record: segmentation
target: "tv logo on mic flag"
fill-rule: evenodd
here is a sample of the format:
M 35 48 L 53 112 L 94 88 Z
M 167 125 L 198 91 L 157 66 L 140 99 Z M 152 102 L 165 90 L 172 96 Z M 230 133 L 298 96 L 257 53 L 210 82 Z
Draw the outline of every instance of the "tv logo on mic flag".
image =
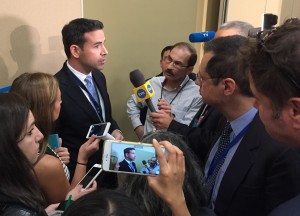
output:
M 138 102 L 142 102 L 146 100 L 147 99 L 151 98 L 155 93 L 154 90 L 151 85 L 149 81 L 146 82 L 142 85 L 138 87 L 133 89 L 133 93 L 134 93 L 136 97 Z

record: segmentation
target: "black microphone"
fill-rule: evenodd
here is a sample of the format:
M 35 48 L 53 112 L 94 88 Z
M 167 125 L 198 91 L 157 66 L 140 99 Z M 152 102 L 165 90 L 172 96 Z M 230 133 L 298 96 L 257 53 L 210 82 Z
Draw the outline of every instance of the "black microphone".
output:
M 146 167 L 149 172 L 150 172 L 150 168 L 149 170 L 150 166 L 144 159 L 142 162 L 145 167 L 145 169 Z
M 205 32 L 201 32 L 191 33 L 189 36 L 189 41 L 194 43 L 197 42 L 205 42 L 210 40 L 214 38 L 215 34 L 215 32 L 213 31 L 207 31 Z
M 137 69 L 131 72 L 130 73 L 130 80 L 133 85 L 135 88 L 133 91 L 136 97 L 138 102 L 142 102 L 145 101 L 148 107 L 151 112 L 156 112 L 156 111 L 153 104 L 151 100 L 151 98 L 155 93 L 149 81 L 145 82 L 145 79 L 143 73 L 139 70 Z

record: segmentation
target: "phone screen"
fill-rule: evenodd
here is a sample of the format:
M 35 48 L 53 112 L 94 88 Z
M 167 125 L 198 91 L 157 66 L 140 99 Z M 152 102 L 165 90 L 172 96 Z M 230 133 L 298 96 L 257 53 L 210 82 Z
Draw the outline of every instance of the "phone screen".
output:
M 107 123 L 102 123 L 100 124 L 95 124 L 90 126 L 90 129 L 88 134 L 87 137 L 91 137 L 93 135 L 97 135 L 95 136 L 99 137 L 103 136 L 105 131 L 106 131 Z
M 150 144 L 143 145 L 141 144 L 134 144 L 123 142 L 115 142 L 111 141 L 111 147 L 109 165 L 109 171 L 115 171 L 125 172 L 135 174 L 158 175 L 160 171 L 160 167 L 158 159 L 156 153 L 155 148 Z M 164 147 L 163 150 L 164 152 Z
M 83 185 L 83 188 L 86 188 L 88 185 L 98 173 L 101 169 L 100 167 L 92 167 L 86 175 L 80 182 L 79 184 Z

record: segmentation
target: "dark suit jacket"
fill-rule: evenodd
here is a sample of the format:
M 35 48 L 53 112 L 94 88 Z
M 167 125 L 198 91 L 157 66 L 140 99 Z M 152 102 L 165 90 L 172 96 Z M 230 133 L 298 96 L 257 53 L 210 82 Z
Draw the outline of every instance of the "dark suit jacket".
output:
M 273 209 L 280 204 L 288 200 L 297 195 L 300 191 L 300 167 L 299 169 L 300 162 L 298 153 L 292 149 L 284 145 L 273 140 L 267 133 L 260 119 L 258 113 L 253 120 L 247 132 L 241 142 L 228 167 L 223 177 L 218 193 L 215 206 L 215 213 L 220 216 L 224 215 L 233 216 L 237 215 L 252 216 L 267 215 Z
M 299 216 L 300 212 L 300 195 L 299 195 L 294 198 L 282 204 L 278 207 L 273 210 L 270 214 L 269 216 Z
M 133 172 L 130 167 L 129 165 L 125 160 L 125 159 L 119 163 L 120 168 L 119 166 L 119 171 L 132 172 Z M 133 167 L 134 165 L 135 172 L 137 172 L 136 166 L 134 162 L 132 162 Z
M 194 122 L 198 122 L 198 120 L 206 104 L 203 104 L 191 122 L 189 126 L 186 125 L 173 120 L 169 126 L 168 131 L 171 131 L 175 133 L 180 134 L 184 137 L 187 142 L 189 146 L 193 151 L 197 157 L 202 168 L 205 161 L 208 153 L 211 148 L 213 144 L 213 139 L 219 134 L 223 124 L 226 121 L 222 114 L 213 107 L 208 107 L 207 112 L 202 119 L 201 124 L 197 127 L 193 127 Z
M 68 166 L 70 170 L 71 176 L 73 176 L 75 170 L 78 152 L 81 145 L 87 141 L 86 135 L 91 124 L 96 124 L 100 121 L 94 109 L 80 88 L 76 83 L 72 77 L 72 73 L 67 66 L 65 62 L 62 69 L 55 75 L 59 82 L 61 92 L 62 102 L 59 118 L 56 123 L 56 131 L 62 139 L 62 145 L 68 148 L 70 155 L 70 163 Z M 101 71 L 92 71 L 92 75 L 97 86 L 102 96 L 105 108 L 105 116 L 107 122 L 111 122 L 110 133 L 114 130 L 119 128 L 116 122 L 112 117 L 110 100 L 107 92 L 106 81 L 105 77 Z M 89 169 L 93 164 L 102 162 L 102 143 L 100 143 L 99 151 L 97 152 L 89 158 L 87 169 Z

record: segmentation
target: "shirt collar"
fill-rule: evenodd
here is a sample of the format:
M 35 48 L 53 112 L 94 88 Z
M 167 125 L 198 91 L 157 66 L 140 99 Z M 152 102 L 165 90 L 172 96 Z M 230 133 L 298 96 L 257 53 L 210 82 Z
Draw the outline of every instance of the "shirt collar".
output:
M 256 114 L 257 113 L 257 109 L 256 108 L 252 108 L 249 110 L 241 116 L 234 120 L 230 122 L 232 129 L 235 135 L 239 134 L 251 121 L 252 123 L 252 121 Z
M 68 62 L 67 60 L 67 66 L 70 70 L 81 82 L 85 83 L 85 78 L 88 76 L 92 76 L 92 75 L 91 71 L 88 75 L 86 75 L 78 71 L 71 66 Z
M 180 90 L 178 89 L 182 88 L 182 87 L 188 80 L 189 82 L 189 78 L 190 79 L 188 75 L 186 75 L 185 78 L 179 86 L 175 89 L 172 90 Z M 166 78 L 164 77 L 162 84 L 162 85 L 165 89 L 165 86 Z

